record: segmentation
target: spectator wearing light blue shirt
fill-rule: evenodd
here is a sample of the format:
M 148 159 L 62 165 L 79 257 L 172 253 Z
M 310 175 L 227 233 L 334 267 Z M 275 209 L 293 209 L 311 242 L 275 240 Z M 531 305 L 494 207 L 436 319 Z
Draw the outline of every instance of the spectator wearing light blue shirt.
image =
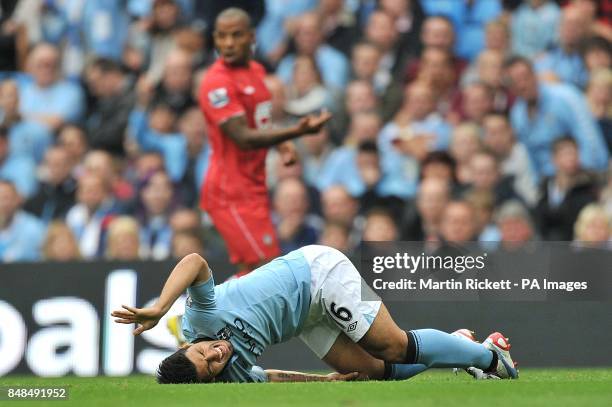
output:
M 128 133 L 131 141 L 136 143 L 142 150 L 159 152 L 163 156 L 165 167 L 172 181 L 176 183 L 182 179 L 185 173 L 188 161 L 187 146 L 187 142 L 183 134 L 174 132 L 173 127 L 173 123 L 175 120 L 174 114 L 168 106 L 161 104 L 155 107 L 148 113 L 138 107 L 131 112 L 128 124 Z
M 348 60 L 341 52 L 326 44 L 322 43 L 323 37 L 319 19 L 317 15 L 313 13 L 307 13 L 301 17 L 299 23 L 295 36 L 295 43 L 298 55 L 304 55 L 313 56 L 322 75 L 322 78 L 325 85 L 335 90 L 339 90 L 343 89 L 348 81 L 350 72 L 350 66 Z M 296 54 L 289 54 L 282 59 L 277 69 L 276 73 L 286 84 L 292 81 L 294 63 L 296 58 Z
M 287 39 L 287 34 L 284 26 L 287 20 L 302 14 L 315 8 L 318 2 L 315 0 L 297 0 L 287 1 L 265 0 L 265 16 L 257 27 L 256 34 L 258 51 L 274 63 L 278 52 L 283 47 L 284 43 Z
M 435 110 L 436 102 L 431 87 L 421 82 L 417 82 L 408 86 L 405 91 L 403 104 L 394 120 L 386 124 L 379 135 L 378 142 L 383 171 L 389 178 L 389 183 L 394 195 L 405 198 L 414 196 L 417 189 L 419 174 L 419 162 L 429 151 L 446 150 L 449 146 L 451 127 Z
M 20 210 L 20 197 L 15 185 L 11 182 L 0 178 L 0 262 L 31 261 L 37 260 L 40 256 L 40 249 L 45 233 L 45 229 L 43 223 L 34 216 Z
M 37 191 L 36 169 L 36 165 L 33 159 L 26 155 L 20 155 L 9 153 L 9 143 L 7 130 L 0 127 L 0 179 L 11 181 L 19 193 L 24 198 L 29 198 Z
M 558 6 L 554 1 L 548 0 L 530 0 L 525 2 L 513 13 L 511 26 L 512 38 L 512 48 L 514 53 L 526 57 L 531 58 L 551 47 L 556 42 L 557 28 L 560 16 L 560 10 Z
M 365 183 L 361 176 L 357 165 L 358 145 L 367 141 L 375 142 L 381 126 L 380 119 L 376 113 L 371 112 L 355 113 L 351 118 L 349 130 L 344 145 L 331 152 L 322 167 L 320 171 L 316 186 L 320 191 L 324 191 L 333 186 L 339 185 L 344 187 L 351 196 L 358 197 L 365 193 L 367 188 Z M 381 182 L 377 187 L 377 191 L 380 195 L 384 195 L 384 187 Z
M 35 46 L 28 59 L 28 65 L 32 74 L 32 78 L 20 85 L 20 112 L 24 119 L 39 122 L 43 124 L 53 131 L 57 130 L 60 126 L 67 122 L 78 122 L 83 118 L 85 102 L 82 90 L 77 84 L 61 79 L 59 73 L 59 54 L 57 48 L 50 44 L 42 43 Z
M 455 46 L 455 52 L 457 56 L 468 60 L 472 60 L 477 56 L 484 46 L 484 28 L 487 23 L 497 18 L 502 13 L 502 6 L 500 0 L 476 0 L 468 1 L 446 0 L 423 0 L 422 5 L 427 15 L 445 15 L 453 22 L 457 36 L 457 40 Z
M 575 7 L 568 7 L 563 10 L 559 28 L 559 45 L 545 54 L 535 62 L 535 67 L 539 76 L 548 80 L 561 81 L 566 83 L 573 84 L 580 88 L 584 88 L 588 80 L 588 72 L 582 58 L 580 50 L 581 44 L 589 35 L 589 23 L 588 19 L 580 10 Z
M 551 146 L 555 139 L 568 135 L 575 139 L 579 147 L 581 164 L 586 168 L 599 171 L 605 170 L 608 164 L 608 153 L 602 133 L 590 111 L 585 98 L 572 86 L 560 84 L 551 84 L 539 83 L 529 60 L 521 57 L 515 57 L 506 62 L 506 69 L 512 92 L 518 97 L 511 111 L 511 123 L 519 140 L 525 144 L 538 177 L 554 175 L 555 170 L 551 154 Z
M 26 156 L 35 160 L 36 164 L 41 161 L 46 150 L 52 143 L 53 139 L 52 135 L 46 127 L 39 123 L 31 121 L 23 121 L 19 111 L 19 92 L 17 82 L 12 80 L 6 80 L 0 83 L 0 127 L 8 128 L 9 146 L 10 155 L 15 156 Z

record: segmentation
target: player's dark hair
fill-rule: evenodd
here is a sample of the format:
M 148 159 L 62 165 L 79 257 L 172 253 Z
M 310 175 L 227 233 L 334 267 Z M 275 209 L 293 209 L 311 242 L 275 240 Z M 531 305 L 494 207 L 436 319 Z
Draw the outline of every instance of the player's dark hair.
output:
M 180 349 L 166 358 L 161 362 L 157 370 L 157 382 L 161 384 L 197 383 L 201 382 L 200 381 L 197 375 L 196 366 L 185 356 L 186 349 Z

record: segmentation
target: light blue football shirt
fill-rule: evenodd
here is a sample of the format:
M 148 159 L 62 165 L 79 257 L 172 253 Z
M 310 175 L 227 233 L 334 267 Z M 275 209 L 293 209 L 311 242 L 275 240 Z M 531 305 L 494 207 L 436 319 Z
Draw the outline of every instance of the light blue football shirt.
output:
M 299 249 L 276 259 L 241 278 L 227 281 L 215 287 L 213 277 L 205 282 L 188 288 L 188 296 L 182 321 L 183 334 L 189 342 L 201 337 L 229 340 L 234 348 L 234 355 L 216 380 L 235 382 L 257 382 L 266 380 L 266 376 L 261 368 L 254 366 L 258 358 L 268 346 L 288 340 L 300 334 L 309 311 L 311 274 L 309 265 Z

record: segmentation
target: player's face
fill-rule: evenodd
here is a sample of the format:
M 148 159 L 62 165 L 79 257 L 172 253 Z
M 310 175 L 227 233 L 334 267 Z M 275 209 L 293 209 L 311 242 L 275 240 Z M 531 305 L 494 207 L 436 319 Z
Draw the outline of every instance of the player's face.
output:
M 215 47 L 226 62 L 231 65 L 245 65 L 250 57 L 251 50 L 251 46 L 254 40 L 253 32 L 245 21 L 239 18 L 226 18 L 218 20 L 215 27 L 214 36 Z
M 202 382 L 210 382 L 222 371 L 230 359 L 234 351 L 233 347 L 229 341 L 220 340 L 214 341 L 204 341 L 189 345 L 184 355 L 195 365 L 198 376 Z

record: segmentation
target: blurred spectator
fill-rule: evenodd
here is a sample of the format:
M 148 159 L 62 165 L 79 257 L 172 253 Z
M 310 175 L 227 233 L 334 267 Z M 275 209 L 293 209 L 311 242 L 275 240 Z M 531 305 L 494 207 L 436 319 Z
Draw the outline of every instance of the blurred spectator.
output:
M 6 128 L 0 127 L 0 179 L 9 180 L 14 184 L 21 196 L 27 199 L 35 193 L 37 189 L 36 170 L 36 163 L 27 155 L 19 154 L 11 154 L 9 146 L 9 136 Z
M 612 43 L 604 38 L 598 37 L 594 37 L 585 41 L 582 46 L 582 56 L 586 68 L 590 74 L 591 74 L 600 69 L 612 69 Z
M 440 225 L 440 235 L 443 241 L 453 243 L 464 243 L 476 240 L 476 216 L 474 207 L 466 201 L 451 201 L 446 206 L 443 213 Z
M 292 82 L 295 60 L 297 56 L 308 56 L 314 58 L 320 71 L 324 83 L 331 88 L 339 90 L 345 87 L 349 74 L 349 64 L 347 58 L 339 51 L 327 44 L 323 43 L 323 35 L 321 23 L 318 15 L 314 13 L 306 13 L 301 16 L 299 20 L 294 39 L 296 48 L 296 52 L 285 56 L 280 62 L 276 71 L 277 75 L 287 84 Z
M 431 179 L 438 179 L 442 180 L 450 185 L 451 189 L 457 187 L 456 163 L 450 154 L 444 151 L 435 151 L 426 155 L 421 165 L 421 171 L 420 176 L 421 182 Z
M 339 223 L 331 222 L 327 222 L 324 227 L 318 242 L 319 244 L 332 247 L 348 255 L 353 248 L 353 244 L 350 243 L 349 229 L 345 226 Z
M 202 256 L 205 256 L 205 250 L 203 241 L 198 233 L 189 231 L 183 231 L 173 235 L 172 240 L 172 257 L 176 259 L 181 259 L 185 256 L 192 253 L 196 253 Z
M 32 78 L 20 85 L 20 112 L 25 120 L 31 120 L 39 122 L 47 126 L 50 130 L 55 131 L 67 122 L 78 122 L 83 118 L 85 102 L 83 93 L 78 84 L 61 79 L 59 65 L 59 54 L 57 48 L 47 43 L 40 43 L 33 48 L 28 57 L 28 70 Z
M 133 186 L 121 177 L 119 168 L 120 162 L 109 153 L 103 150 L 90 150 L 83 159 L 83 170 L 86 172 L 96 174 L 101 176 L 106 184 L 110 186 L 110 190 L 114 198 L 122 203 L 130 200 L 134 197 L 134 190 Z
M 363 226 L 363 218 L 358 215 L 359 208 L 358 201 L 352 196 L 348 192 L 343 186 L 332 186 L 321 193 L 321 197 L 323 217 L 326 223 L 337 223 L 346 229 L 349 237 L 348 242 L 348 247 L 353 247 L 359 241 L 362 234 Z
M 45 232 L 44 225 L 35 217 L 21 210 L 21 198 L 16 187 L 12 182 L 0 179 L 0 259 L 3 262 L 32 261 L 39 259 L 40 254 L 39 252 Z
M 452 112 L 449 116 L 449 120 L 459 124 L 462 121 L 471 121 L 481 125 L 483 120 L 486 115 L 494 110 L 494 97 L 493 90 L 487 85 L 481 82 L 474 82 L 463 87 L 461 94 L 461 104 L 456 111 Z
M 418 73 L 416 80 L 421 81 L 428 84 L 433 91 L 436 102 L 436 110 L 444 116 L 453 110 L 460 101 L 460 94 L 457 85 L 459 76 L 453 67 L 453 58 L 450 52 L 438 48 L 430 47 L 423 50 Z
M 517 201 L 506 201 L 498 210 L 495 216 L 495 220 L 500 233 L 502 247 L 505 249 L 515 249 L 522 246 L 527 242 L 536 238 L 533 223 L 530 214 L 521 203 Z
M 315 12 L 318 14 L 321 21 L 321 26 L 325 42 L 340 51 L 348 57 L 354 43 L 359 36 L 359 32 L 355 15 L 348 4 L 343 0 L 320 0 L 319 5 Z
M 26 202 L 24 209 L 40 218 L 43 222 L 47 223 L 53 219 L 64 218 L 70 208 L 74 205 L 75 201 L 76 182 L 72 175 L 72 163 L 66 149 L 60 146 L 55 146 L 47 150 L 41 170 L 42 175 L 40 185 L 37 193 Z
M 9 150 L 12 155 L 26 155 L 34 159 L 37 163 L 41 161 L 44 155 L 45 150 L 50 146 L 53 140 L 51 132 L 42 124 L 35 121 L 27 121 L 23 119 L 19 111 L 19 92 L 17 82 L 12 80 L 0 81 L 0 127 L 4 127 L 8 130 L 9 138 Z
M 381 103 L 380 109 L 382 118 L 385 121 L 391 118 L 395 113 L 401 104 L 402 92 L 401 81 L 389 75 L 383 75 L 379 69 L 382 56 L 382 52 L 377 46 L 372 43 L 366 42 L 361 42 L 353 46 L 351 62 L 353 76 L 356 80 L 369 82 L 372 86 Z
M 63 126 L 58 132 L 57 141 L 59 145 L 66 149 L 68 153 L 70 164 L 74 170 L 73 173 L 78 172 L 78 168 L 82 161 L 88 149 L 88 146 L 85 131 L 81 128 L 77 126 L 68 124 Z
M 185 174 L 187 163 L 187 143 L 185 137 L 181 134 L 176 132 L 176 125 L 177 117 L 173 110 L 164 103 L 153 106 L 148 113 L 143 108 L 148 105 L 149 94 L 147 90 L 142 89 L 143 82 L 139 82 L 137 107 L 130 113 L 128 129 L 130 140 L 136 144 L 141 150 L 158 152 L 163 156 L 166 169 L 173 182 L 179 182 Z
M 394 17 L 382 10 L 376 10 L 370 14 L 364 32 L 365 40 L 377 46 L 382 53 L 382 57 L 378 66 L 378 75 L 382 77 L 396 77 L 404 68 L 406 61 L 414 51 L 411 49 L 403 46 L 400 42 L 400 36 L 397 27 L 394 23 Z
M 180 183 L 180 188 L 181 202 L 185 205 L 191 207 L 197 204 L 198 195 L 208 168 L 209 161 L 212 152 L 207 140 L 206 127 L 203 115 L 197 107 L 192 107 L 186 111 L 179 119 L 178 127 L 181 134 L 185 137 L 187 144 L 187 163 L 185 173 Z
M 169 219 L 174 207 L 173 197 L 174 189 L 171 181 L 166 173 L 161 170 L 150 175 L 142 186 L 139 194 L 140 200 L 138 215 L 138 219 L 142 227 L 140 233 L 142 250 L 145 258 L 150 258 L 156 260 L 160 260 L 169 257 L 171 249 L 172 230 L 169 223 Z
M 46 236 L 42 248 L 42 258 L 46 261 L 52 261 L 63 262 L 80 260 L 81 258 L 77 242 L 70 228 L 62 221 L 55 220 L 50 223 L 46 232 Z
M 574 226 L 574 242 L 584 247 L 590 247 L 609 248 L 611 244 L 612 230 L 612 223 L 609 218 L 603 207 L 597 204 L 589 204 L 580 211 Z
M 537 191 L 535 174 L 532 167 L 527 150 L 523 144 L 515 140 L 513 132 L 509 122 L 506 116 L 499 114 L 488 114 L 483 121 L 483 143 L 487 149 L 493 153 L 499 161 L 499 167 L 502 175 L 513 178 L 513 188 L 523 201 L 532 207 L 535 203 L 537 198 Z
M 510 53 L 511 43 L 511 38 L 510 27 L 504 18 L 500 17 L 499 19 L 488 22 L 485 27 L 485 45 L 483 50 L 479 54 L 491 51 L 500 53 L 504 56 Z
M 576 140 L 580 150 L 580 160 L 583 166 L 597 170 L 605 170 L 609 158 L 603 137 L 589 109 L 585 99 L 574 87 L 563 84 L 551 84 L 539 83 L 529 60 L 515 56 L 506 62 L 506 71 L 511 89 L 518 97 L 511 111 L 511 122 L 518 139 L 526 145 L 538 176 L 547 176 L 553 174 L 554 170 L 550 147 L 554 140 L 565 134 L 569 134 Z
M 335 103 L 332 95 L 323 84 L 321 76 L 314 59 L 309 56 L 302 55 L 295 58 L 293 68 L 293 74 L 291 83 L 287 85 L 285 110 L 290 114 L 294 116 L 303 116 L 323 110 L 335 110 Z
M 438 178 L 427 178 L 421 183 L 415 200 L 408 203 L 403 214 L 401 235 L 402 240 L 413 241 L 426 241 L 437 240 L 440 232 L 440 225 L 444 210 L 451 197 L 450 184 L 445 180 Z
M 535 66 L 537 72 L 541 79 L 554 82 L 559 81 L 566 83 L 573 84 L 583 89 L 588 79 L 588 73 L 582 59 L 580 48 L 581 45 L 589 34 L 588 18 L 584 15 L 578 7 L 566 7 L 563 11 L 561 16 L 559 28 L 559 45 L 546 53 L 536 61 Z
M 414 82 L 405 88 L 404 100 L 400 109 L 395 116 L 393 120 L 385 125 L 380 134 L 378 143 L 381 155 L 382 168 L 385 174 L 389 174 L 393 187 L 393 194 L 402 197 L 410 197 L 414 195 L 418 180 L 418 165 L 430 151 L 444 150 L 448 147 L 451 128 L 447 122 L 435 111 L 435 96 L 430 86 L 423 82 Z
M 105 252 L 105 242 L 108 226 L 113 217 L 120 212 L 117 204 L 110 193 L 110 185 L 99 174 L 85 173 L 78 178 L 77 195 L 77 202 L 68 212 L 66 216 L 66 222 L 78 241 L 81 254 L 84 259 L 101 258 Z
M 395 216 L 400 214 L 403 203 L 402 199 L 393 195 L 392 191 L 384 188 L 387 183 L 389 176 L 383 173 L 381 162 L 377 145 L 374 141 L 366 141 L 359 144 L 356 160 L 357 168 L 361 178 L 365 186 L 365 191 L 360 198 L 360 213 L 366 213 L 374 208 L 379 207 L 389 211 Z
M 95 102 L 88 113 L 87 118 L 87 134 L 90 146 L 95 149 L 102 149 L 117 155 L 122 155 L 124 151 L 124 134 L 127 126 L 129 114 L 135 103 L 135 96 L 130 82 L 117 62 L 109 59 L 96 59 L 88 69 L 87 84 L 90 91 L 95 98 Z M 94 69 L 97 73 L 91 73 Z
M 202 225 L 200 214 L 197 210 L 185 208 L 181 208 L 174 211 L 170 217 L 169 222 L 171 228 L 174 234 L 179 232 L 192 231 L 198 231 L 201 229 Z
M 382 0 L 378 2 L 380 9 L 393 18 L 394 22 L 395 28 L 399 35 L 399 43 L 401 48 L 418 55 L 421 45 L 421 29 L 425 18 L 425 14 L 422 8 L 420 0 Z
M 280 181 L 274 193 L 273 205 L 274 207 L 274 216 L 280 245 L 282 253 L 287 253 L 306 245 L 313 244 L 317 242 L 320 225 L 318 221 L 312 217 L 308 216 L 309 206 L 308 194 L 305 186 L 303 182 L 296 178 L 290 178 Z
M 394 241 L 398 240 L 398 231 L 392 214 L 381 208 L 374 208 L 366 213 L 362 241 Z
M 478 57 L 474 66 L 467 70 L 462 78 L 461 83 L 464 85 L 475 83 L 480 83 L 487 86 L 492 95 L 492 111 L 499 112 L 507 113 L 514 101 L 514 96 L 510 94 L 504 85 L 503 80 L 503 72 L 504 54 L 498 51 L 492 50 L 484 50 Z
M 480 127 L 474 123 L 468 122 L 457 125 L 453 130 L 449 151 L 456 163 L 456 173 L 459 184 L 469 184 L 472 180 L 470 166 L 472 156 L 481 148 Z
M 334 144 L 341 144 L 343 143 L 349 128 L 351 118 L 357 113 L 374 112 L 378 110 L 379 106 L 379 100 L 375 93 L 373 85 L 369 82 L 364 80 L 353 80 L 347 86 L 344 95 L 344 103 L 339 106 L 338 112 L 335 112 L 330 122 L 331 137 Z
M 285 108 L 287 97 L 285 86 L 281 79 L 275 75 L 268 75 L 264 78 L 264 82 L 270 93 L 272 106 L 271 112 L 272 126 L 284 127 L 289 125 L 291 118 L 286 114 Z
M 470 181 L 470 191 L 490 194 L 493 198 L 493 206 L 497 206 L 507 200 L 519 199 L 513 188 L 513 181 L 512 177 L 502 176 L 496 156 L 492 153 L 485 150 L 481 150 L 474 153 L 471 157 L 469 163 Z
M 474 188 L 465 194 L 464 198 L 474 209 L 475 222 L 477 241 L 481 242 L 482 246 L 493 249 L 497 246 L 497 244 L 501 239 L 500 232 L 493 220 L 493 215 L 496 204 L 496 196 L 491 190 Z
M 329 131 L 327 127 L 323 127 L 318 133 L 301 138 L 297 142 L 298 151 L 299 149 L 303 168 L 305 182 L 310 186 L 316 186 L 321 174 L 323 168 L 330 155 L 333 150 L 333 146 L 330 140 Z
M 287 48 L 287 30 L 284 28 L 294 26 L 298 16 L 316 7 L 318 2 L 315 0 L 294 0 L 287 2 L 280 2 L 273 0 L 265 0 L 265 14 L 261 22 L 257 27 L 256 35 L 259 51 L 267 61 L 274 65 L 281 59 Z
M 410 82 L 417 78 L 419 74 L 423 69 L 422 64 L 426 49 L 435 49 L 448 55 L 451 68 L 454 74 L 453 78 L 456 79 L 460 77 L 467 65 L 466 60 L 456 57 L 453 50 L 456 37 L 453 22 L 448 18 L 442 15 L 434 15 L 428 17 L 425 21 L 422 28 L 421 33 L 422 46 L 420 54 L 420 59 L 413 59 L 406 65 L 406 74 L 405 78 L 406 82 Z
M 566 136 L 555 141 L 552 149 L 553 161 L 557 171 L 554 177 L 547 177 L 541 185 L 540 198 L 536 207 L 536 219 L 543 239 L 548 240 L 570 241 L 573 236 L 573 226 L 580 211 L 583 207 L 597 199 L 597 185 L 595 177 L 581 167 L 578 155 L 578 147 L 575 140 Z
M 513 12 L 512 19 L 512 48 L 515 53 L 524 57 L 531 58 L 552 47 L 555 42 L 560 15 L 560 11 L 558 5 L 551 0 L 527 0 L 517 9 Z
M 349 132 L 345 140 L 344 145 L 334 150 L 326 161 L 321 171 L 317 186 L 320 191 L 324 191 L 331 186 L 336 185 L 343 185 L 352 196 L 358 197 L 364 194 L 367 187 L 359 172 L 357 165 L 358 146 L 363 142 L 368 141 L 375 142 L 381 125 L 379 117 L 374 113 L 359 113 L 352 116 Z M 384 185 L 380 185 L 380 192 L 383 194 Z
M 135 261 L 142 258 L 140 254 L 141 250 L 139 236 L 139 225 L 135 218 L 128 216 L 119 216 L 111 220 L 108 227 L 105 258 L 109 260 L 124 261 Z
M 484 44 L 484 28 L 487 22 L 495 19 L 502 12 L 502 5 L 500 0 L 472 0 L 468 2 L 459 2 L 452 0 L 422 0 L 423 6 L 428 15 L 446 15 L 453 23 L 457 32 L 457 37 L 456 54 L 463 58 L 471 59 L 478 54 Z
M 612 154 L 612 69 L 601 69 L 593 72 L 588 85 L 586 92 L 587 101 L 589 105 L 591 112 L 597 121 L 608 147 L 608 151 Z
M 193 69 L 193 60 L 192 55 L 188 52 L 179 48 L 174 48 L 168 52 L 164 64 L 162 77 L 160 82 L 155 88 L 151 103 L 153 105 L 162 103 L 168 105 L 178 115 L 180 115 L 190 108 L 196 105 L 195 101 L 192 97 Z
M 127 57 L 138 61 L 130 64 L 135 68 L 142 71 L 146 70 L 148 78 L 155 83 L 161 78 L 167 56 L 175 46 L 174 33 L 180 26 L 181 9 L 174 0 L 154 0 L 151 14 L 149 17 L 134 21 L 129 29 L 126 52 L 132 53 Z M 124 58 L 126 58 L 125 51 Z
M 611 4 L 609 0 L 569 0 L 572 2 L 566 7 L 576 7 L 585 17 L 585 24 L 589 29 L 590 34 L 604 37 L 607 41 L 612 42 L 612 24 L 610 14 L 610 10 Z
M 25 54 L 27 51 L 27 31 L 25 26 L 18 20 L 14 14 L 18 1 L 5 1 L 2 5 L 2 12 L 0 15 L 0 72 L 5 71 L 15 71 L 22 68 Z

